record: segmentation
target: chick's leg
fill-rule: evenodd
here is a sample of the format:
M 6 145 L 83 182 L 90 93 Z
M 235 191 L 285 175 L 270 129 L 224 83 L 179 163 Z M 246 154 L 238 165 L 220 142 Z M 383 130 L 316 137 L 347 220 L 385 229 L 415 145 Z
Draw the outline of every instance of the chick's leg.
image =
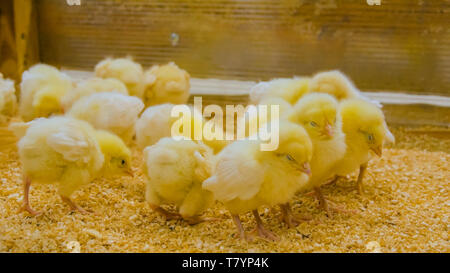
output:
M 146 195 L 146 200 L 152 210 L 158 213 L 164 217 L 166 221 L 169 220 L 175 220 L 182 219 L 181 215 L 178 213 L 173 213 L 166 210 L 160 206 L 161 201 L 158 195 L 153 188 L 151 183 L 147 182 L 145 197 Z
M 256 222 L 256 231 L 261 238 L 271 241 L 278 241 L 279 239 L 279 237 L 270 231 L 265 228 L 264 226 L 257 210 L 253 210 L 252 212 L 255 218 Z
M 330 213 L 327 201 L 322 193 L 319 186 L 314 188 L 314 192 L 316 196 L 316 197 L 319 201 L 319 204 L 322 209 L 326 211 L 327 215 L 330 216 Z
M 43 213 L 41 212 L 39 212 L 32 209 L 29 203 L 29 192 L 31 184 L 31 179 L 27 177 L 25 177 L 24 180 L 24 194 L 23 205 L 22 209 L 28 212 L 33 216 L 37 216 L 41 214 Z
M 83 214 L 93 213 L 93 211 L 84 209 L 77 204 L 69 197 L 62 195 L 60 195 L 61 199 L 70 206 L 71 210 L 73 211 L 77 211 Z
M 362 195 L 364 193 L 363 184 L 363 178 L 367 168 L 367 163 L 360 165 L 360 167 L 359 174 L 357 180 L 357 186 L 358 194 Z
M 74 202 L 70 197 L 74 192 L 84 185 L 88 184 L 91 178 L 89 171 L 85 170 L 80 170 L 76 168 L 70 168 L 70 167 L 65 170 L 63 175 L 60 179 L 58 187 L 58 192 L 62 200 L 69 205 L 72 211 L 77 211 L 83 214 L 92 213 L 94 211 L 84 209 Z
M 335 185 L 339 179 L 339 175 L 338 177 L 337 175 L 333 177 L 324 183 L 324 185 Z
M 214 221 L 219 220 L 218 218 L 208 217 L 202 217 L 198 215 L 210 206 L 211 206 L 214 200 L 212 193 L 206 191 L 201 188 L 201 184 L 195 184 L 191 189 L 183 201 L 179 209 L 180 214 L 183 218 L 185 220 L 191 225 L 198 224 L 207 221 Z
M 316 196 L 319 201 L 320 207 L 324 210 L 325 210 L 328 217 L 331 217 L 331 211 L 334 211 L 338 213 L 342 213 L 353 214 L 357 212 L 351 210 L 347 210 L 341 207 L 326 199 L 322 192 L 321 191 L 320 187 L 315 187 L 314 190 Z
M 241 239 L 250 242 L 253 240 L 253 237 L 245 233 L 244 229 L 243 228 L 242 223 L 239 217 L 240 216 L 236 214 L 232 214 L 232 218 L 236 226 Z
M 311 216 L 303 216 L 301 217 L 293 215 L 289 202 L 285 204 L 281 204 L 280 206 L 282 214 L 282 219 L 284 223 L 286 223 L 289 228 L 291 228 L 295 227 L 301 223 L 301 222 L 308 221 L 312 219 Z
M 182 216 L 178 213 L 170 212 L 159 206 L 159 205 L 150 204 L 148 205 L 152 208 L 151 209 L 160 214 L 164 217 L 165 217 L 166 221 L 169 220 L 177 220 L 182 219 Z

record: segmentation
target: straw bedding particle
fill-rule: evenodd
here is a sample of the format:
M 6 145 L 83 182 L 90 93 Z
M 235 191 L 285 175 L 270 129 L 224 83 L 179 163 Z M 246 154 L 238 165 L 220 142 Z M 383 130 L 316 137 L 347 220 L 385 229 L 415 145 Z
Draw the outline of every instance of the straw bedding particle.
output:
M 293 208 L 296 213 L 311 213 L 314 220 L 300 224 L 297 228 L 289 229 L 279 221 L 280 215 L 278 208 L 260 208 L 260 214 L 268 227 L 282 238 L 279 242 L 268 242 L 258 239 L 251 243 L 241 241 L 236 233 L 235 227 L 225 208 L 218 203 L 206 212 L 207 216 L 222 218 L 222 220 L 190 226 L 182 221 L 166 221 L 148 207 L 144 199 L 145 182 L 141 169 L 142 155 L 133 147 L 135 177 L 100 178 L 78 191 L 73 197 L 83 207 L 94 210 L 96 214 L 83 215 L 70 212 L 68 207 L 61 201 L 52 185 L 32 185 L 31 202 L 36 209 L 46 212 L 41 216 L 31 217 L 25 212 L 19 212 L 22 200 L 21 168 L 15 145 L 2 145 L 0 151 L 0 252 L 450 252 L 448 233 L 449 224 L 450 158 L 450 140 L 447 129 L 420 128 L 393 128 L 398 144 L 394 147 L 386 149 L 382 158 L 371 160 L 365 180 L 365 196 L 356 195 L 355 175 L 340 180 L 334 185 L 324 186 L 324 193 L 335 202 L 359 213 L 353 215 L 336 214 L 330 219 L 318 207 L 317 201 L 309 196 L 298 196 L 293 201 Z M 254 227 L 254 219 L 249 214 L 242 217 L 245 228 L 249 231 Z

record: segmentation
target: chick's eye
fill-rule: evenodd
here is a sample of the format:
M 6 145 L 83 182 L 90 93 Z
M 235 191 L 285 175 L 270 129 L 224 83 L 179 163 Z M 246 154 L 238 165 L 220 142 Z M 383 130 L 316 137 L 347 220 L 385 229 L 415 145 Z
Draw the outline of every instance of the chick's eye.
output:
M 295 161 L 292 157 L 292 156 L 288 154 L 287 153 L 286 158 L 291 161 Z
M 367 137 L 369 141 L 373 141 L 373 137 L 374 138 L 372 134 L 368 134 Z
M 313 121 L 311 121 L 310 124 L 311 126 L 316 127 L 317 127 L 317 123 Z
M 122 166 L 126 164 L 126 161 L 125 160 L 121 160 L 121 164 Z

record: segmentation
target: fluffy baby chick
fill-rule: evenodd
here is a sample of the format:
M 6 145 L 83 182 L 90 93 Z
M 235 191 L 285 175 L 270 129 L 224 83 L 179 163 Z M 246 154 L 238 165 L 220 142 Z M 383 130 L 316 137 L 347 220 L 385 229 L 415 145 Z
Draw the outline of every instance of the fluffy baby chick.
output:
M 104 156 L 104 163 L 102 169 L 101 176 L 109 176 L 117 174 L 127 174 L 133 176 L 132 168 L 131 163 L 131 152 L 130 150 L 122 139 L 116 135 L 104 130 L 96 130 L 95 133 L 96 140 L 98 141 L 101 150 Z
M 176 105 L 168 103 L 167 104 L 163 104 L 149 107 L 144 111 L 136 123 L 136 138 L 137 144 L 140 149 L 143 149 L 148 146 L 156 144 L 162 138 L 171 136 L 171 128 L 173 124 L 178 118 L 171 117 L 172 108 Z M 194 120 L 196 119 L 200 121 L 202 120 L 201 114 L 193 109 L 192 121 L 192 125 L 194 125 Z M 191 127 L 191 132 L 193 137 L 193 127 Z
M 289 78 L 284 78 L 274 79 L 270 81 L 266 82 L 261 82 L 252 87 L 249 95 L 251 104 L 260 104 L 262 99 L 269 97 L 279 97 L 283 99 L 291 104 L 293 104 L 301 97 L 308 92 L 309 80 L 308 78 L 295 77 L 291 79 Z
M 380 108 L 383 106 L 378 101 L 370 99 L 362 94 L 355 86 L 348 77 L 338 70 L 333 71 L 329 71 L 317 73 L 311 80 L 309 92 L 327 93 L 336 97 L 339 101 L 344 99 L 357 98 L 371 103 L 375 105 Z M 386 126 L 386 131 L 385 142 L 393 144 L 395 142 L 395 138 L 390 131 Z
M 293 109 L 292 105 L 283 99 L 278 97 L 268 97 L 261 100 L 259 105 L 256 105 L 257 107 L 261 105 L 267 106 L 267 112 L 265 120 L 261 115 L 261 112 L 254 108 L 248 108 L 243 117 L 246 131 L 244 135 L 248 137 L 251 133 L 251 127 L 250 129 L 251 124 L 257 125 L 252 129 L 256 131 L 262 126 L 266 123 L 271 121 L 272 114 L 271 110 L 271 106 L 278 106 L 278 117 L 281 119 L 285 119 L 290 114 Z M 238 120 L 236 124 L 242 124 L 242 121 Z
M 333 96 L 327 94 L 317 93 L 304 95 L 294 106 L 289 118 L 293 122 L 303 125 L 312 141 L 313 147 L 313 155 L 311 161 L 311 170 L 312 174 L 307 189 L 314 189 L 322 207 L 330 216 L 328 202 L 323 196 L 320 190 L 320 186 L 326 182 L 334 165 L 343 157 L 346 151 L 345 136 L 342 131 L 340 120 L 337 120 L 338 102 Z
M 203 183 L 203 188 L 213 192 L 215 199 L 224 203 L 230 212 L 242 239 L 251 239 L 245 233 L 238 215 L 252 210 L 256 222 L 256 230 L 261 237 L 275 241 L 278 237 L 265 229 L 257 210 L 260 206 L 267 205 L 271 206 L 282 205 L 283 211 L 290 214 L 288 203 L 297 191 L 308 184 L 309 165 L 312 155 L 312 143 L 303 127 L 283 120 L 279 125 L 279 147 L 273 151 L 261 151 L 261 140 L 238 140 L 228 145 L 218 154 L 214 174 Z
M 141 149 L 154 144 L 164 137 L 172 137 L 171 129 L 174 124 L 180 117 L 171 117 L 172 108 L 176 105 L 168 103 L 149 107 L 144 111 L 136 123 L 136 141 L 139 148 Z M 201 113 L 192 107 L 188 107 L 191 111 L 191 133 L 190 138 L 194 139 L 195 128 L 200 131 L 205 121 Z M 219 152 L 225 146 L 230 142 L 223 140 L 202 140 L 204 143 L 213 149 L 215 153 Z
M 345 139 L 347 147 L 344 157 L 338 161 L 334 168 L 333 173 L 338 176 L 344 176 L 353 172 L 358 169 L 360 170 L 357 182 L 358 191 L 361 195 L 363 191 L 362 179 L 372 152 L 378 156 L 382 156 L 382 149 L 387 133 L 387 127 L 383 113 L 380 109 L 373 104 L 360 99 L 350 99 L 342 102 L 339 107 L 339 115 L 342 121 L 342 125 L 343 131 L 346 135 Z
M 212 193 L 202 188 L 202 182 L 211 175 L 213 163 L 213 154 L 211 149 L 202 143 L 197 143 L 191 140 L 182 140 L 178 141 L 167 137 L 161 139 L 155 144 L 144 149 L 144 172 L 147 176 L 146 199 L 153 210 L 163 215 L 168 219 L 172 219 L 183 218 L 191 224 L 195 224 L 207 219 L 200 218 L 198 215 L 211 205 L 214 201 Z M 159 206 L 164 203 L 174 203 L 178 208 L 178 213 L 174 213 L 167 211 Z
M 44 64 L 37 64 L 22 74 L 22 81 L 20 85 L 21 90 L 20 95 L 19 113 L 24 121 L 29 121 L 37 117 L 47 117 L 53 114 L 63 113 L 63 108 L 61 104 L 61 98 L 74 87 L 73 86 L 71 79 L 65 74 L 54 67 Z
M 15 94 L 15 90 L 14 81 L 13 81 L 9 79 L 4 79 L 2 74 L 0 72 L 0 123 L 2 123 L 6 121 L 7 117 L 14 115 L 17 106 L 17 102 Z
M 74 104 L 66 114 L 71 117 L 87 121 L 88 122 L 97 129 L 103 129 L 111 132 L 122 138 L 126 143 L 130 142 L 135 132 L 135 124 L 141 111 L 143 110 L 144 105 L 140 99 L 135 97 L 116 93 L 102 92 L 104 93 L 96 93 L 86 97 L 84 97 L 74 103 Z
M 118 137 L 106 132 L 97 132 L 87 122 L 65 117 L 55 117 L 51 118 L 39 118 L 27 123 L 12 123 L 9 128 L 20 138 L 18 145 L 19 156 L 22 164 L 22 170 L 24 182 L 24 209 L 33 215 L 41 214 L 31 208 L 28 197 L 30 186 L 32 182 L 47 184 L 58 184 L 58 191 L 63 201 L 69 204 L 70 208 L 86 214 L 87 211 L 78 206 L 70 197 L 72 193 L 95 178 L 102 170 L 106 173 L 125 171 L 129 165 L 130 157 L 130 152 Z
M 106 92 L 110 92 L 119 93 L 124 95 L 128 95 L 128 90 L 124 83 L 117 79 L 111 78 L 106 78 L 106 79 L 94 77 L 77 83 L 76 87 L 69 92 L 64 96 L 62 98 L 61 102 L 65 111 L 69 110 L 72 105 L 78 100 L 83 97 L 88 96 L 95 93 Z
M 309 88 L 309 92 L 327 93 L 336 97 L 339 101 L 344 99 L 355 98 L 363 99 L 372 103 L 379 107 L 383 106 L 377 101 L 371 100 L 362 94 L 355 86 L 348 77 L 341 72 L 337 70 L 332 71 L 320 72 L 313 76 L 310 82 Z
M 95 76 L 102 78 L 115 78 L 123 82 L 126 86 L 130 95 L 138 97 L 142 99 L 144 91 L 144 85 L 143 76 L 144 74 L 142 66 L 138 63 L 134 62 L 131 58 L 120 58 L 114 59 L 108 58 L 98 63 L 95 67 Z
M 279 111 L 280 117 L 282 117 L 288 114 L 293 109 L 292 105 L 285 100 L 281 98 L 277 97 L 268 97 L 261 100 L 260 105 L 266 105 L 269 107 L 268 108 L 273 105 L 275 105 L 279 106 Z
M 190 77 L 189 73 L 178 67 L 175 63 L 171 62 L 164 65 L 156 65 L 152 67 L 144 73 L 145 90 L 143 99 L 146 105 L 146 106 L 160 104 L 164 103 L 183 104 L 187 103 L 189 97 L 190 81 Z

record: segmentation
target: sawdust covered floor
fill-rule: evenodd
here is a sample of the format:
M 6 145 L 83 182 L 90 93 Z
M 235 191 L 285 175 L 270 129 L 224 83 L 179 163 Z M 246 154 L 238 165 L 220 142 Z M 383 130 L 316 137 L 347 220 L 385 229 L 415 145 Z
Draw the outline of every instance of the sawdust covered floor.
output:
M 69 252 L 73 251 L 90 252 L 365 252 L 370 251 L 393 252 L 450 252 L 448 236 L 450 157 L 450 141 L 448 129 L 422 128 L 416 129 L 398 128 L 393 130 L 399 144 L 394 148 L 386 149 L 381 159 L 371 161 L 365 182 L 366 194 L 362 198 L 355 193 L 355 176 L 340 181 L 335 185 L 326 186 L 324 192 L 336 202 L 358 211 L 357 215 L 336 215 L 329 219 L 317 207 L 317 201 L 307 195 L 294 199 L 294 211 L 298 213 L 312 213 L 314 221 L 303 223 L 295 229 L 289 229 L 279 222 L 280 210 L 261 209 L 262 218 L 268 227 L 281 237 L 281 242 L 267 242 L 259 239 L 252 243 L 243 242 L 237 236 L 234 225 L 225 208 L 219 204 L 208 210 L 206 215 L 223 218 L 223 220 L 191 226 L 179 221 L 166 222 L 149 208 L 144 199 L 144 178 L 140 170 L 141 156 L 136 150 L 134 163 L 135 177 L 116 177 L 112 179 L 99 179 L 76 193 L 74 197 L 83 207 L 95 210 L 98 214 L 84 215 L 69 212 L 69 208 L 61 202 L 53 186 L 33 185 L 31 193 L 31 204 L 38 210 L 45 211 L 44 215 L 33 218 L 24 212 L 18 212 L 22 201 L 22 187 L 20 163 L 14 146 L 2 147 L 0 153 L 0 252 Z M 248 231 L 253 228 L 254 220 L 249 214 L 242 218 Z

